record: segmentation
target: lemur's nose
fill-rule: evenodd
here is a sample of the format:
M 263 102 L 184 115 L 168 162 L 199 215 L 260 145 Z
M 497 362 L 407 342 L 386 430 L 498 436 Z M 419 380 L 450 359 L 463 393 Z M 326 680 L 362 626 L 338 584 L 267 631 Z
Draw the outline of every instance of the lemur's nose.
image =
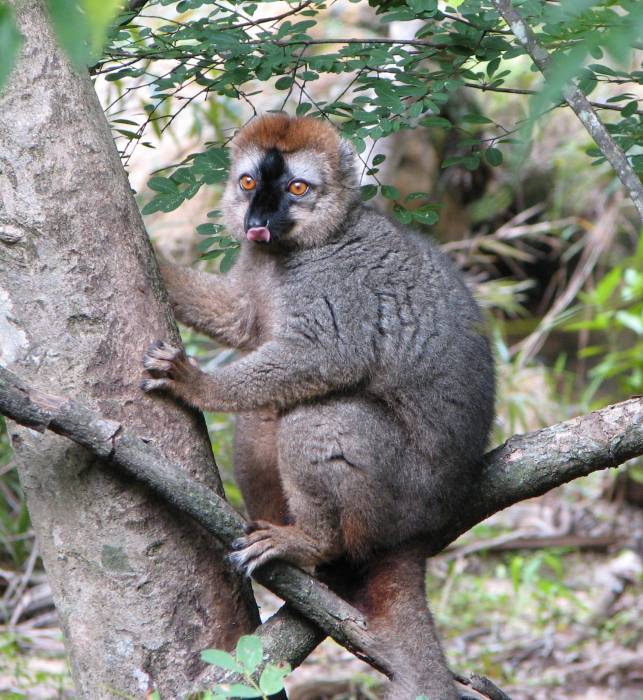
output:
M 246 231 L 253 228 L 269 228 L 269 223 L 267 217 L 261 214 L 252 212 L 247 216 L 246 221 Z

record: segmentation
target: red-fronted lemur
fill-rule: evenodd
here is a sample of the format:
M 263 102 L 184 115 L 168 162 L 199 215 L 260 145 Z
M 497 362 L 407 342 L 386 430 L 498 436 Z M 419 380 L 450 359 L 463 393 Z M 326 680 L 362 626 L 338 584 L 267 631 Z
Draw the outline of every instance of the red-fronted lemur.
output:
M 158 341 L 147 352 L 143 365 L 151 376 L 143 384 L 145 391 L 165 390 L 199 409 L 237 413 L 235 468 L 252 523 L 246 536 L 237 541 L 232 559 L 248 573 L 275 557 L 309 570 L 343 558 L 362 568 L 350 599 L 364 611 L 395 671 L 389 698 L 412 700 L 422 693 L 432 700 L 454 700 L 457 696 L 425 603 L 423 545 L 446 517 L 476 495 L 467 491 L 485 448 L 493 415 L 495 374 L 489 344 L 483 332 L 480 311 L 452 263 L 422 236 L 406 231 L 360 202 L 353 149 L 327 122 L 276 113 L 254 119 L 233 139 L 230 178 L 221 204 L 227 229 L 242 243 L 238 261 L 227 275 L 212 275 L 165 263 L 160 267 L 178 320 L 242 352 L 237 360 L 206 375 L 180 351 Z

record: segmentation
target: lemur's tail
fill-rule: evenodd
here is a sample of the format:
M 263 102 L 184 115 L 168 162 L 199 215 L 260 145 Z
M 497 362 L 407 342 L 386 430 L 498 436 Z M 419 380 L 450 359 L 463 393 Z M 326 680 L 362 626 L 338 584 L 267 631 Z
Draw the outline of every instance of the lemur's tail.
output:
M 385 553 L 369 564 L 362 584 L 353 598 L 353 603 L 367 615 L 370 630 L 381 640 L 382 651 L 390 660 L 394 673 L 386 696 L 387 700 L 412 700 L 423 695 L 432 700 L 458 700 L 459 696 L 444 657 L 426 601 L 425 578 L 425 557 L 420 548 L 408 546 L 393 552 Z

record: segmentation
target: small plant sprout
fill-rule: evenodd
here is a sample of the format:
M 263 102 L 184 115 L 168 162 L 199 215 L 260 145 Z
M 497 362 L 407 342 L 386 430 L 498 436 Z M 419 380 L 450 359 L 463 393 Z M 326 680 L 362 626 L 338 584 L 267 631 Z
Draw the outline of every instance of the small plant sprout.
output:
M 202 697 L 206 700 L 225 700 L 235 698 L 261 698 L 265 700 L 284 689 L 284 678 L 292 671 L 288 664 L 279 665 L 272 663 L 266 663 L 259 674 L 263 659 L 263 646 L 259 637 L 252 635 L 246 635 L 239 638 L 234 655 L 220 649 L 207 649 L 201 653 L 201 659 L 211 665 L 216 666 L 243 678 L 244 682 L 220 683 Z

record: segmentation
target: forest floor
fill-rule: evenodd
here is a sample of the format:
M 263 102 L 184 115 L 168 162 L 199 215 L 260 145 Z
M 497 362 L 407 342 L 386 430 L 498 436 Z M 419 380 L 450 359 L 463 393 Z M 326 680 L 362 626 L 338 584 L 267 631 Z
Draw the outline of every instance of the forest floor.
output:
M 474 672 L 488 676 L 514 700 L 643 700 L 643 509 L 603 497 L 615 474 L 595 474 L 491 517 L 430 562 L 427 589 L 452 668 L 464 675 Z M 22 571 L 0 570 L 0 589 L 5 605 L 0 614 L 0 699 L 28 698 L 36 700 L 74 697 L 61 635 L 45 578 L 34 552 Z M 371 700 L 378 697 L 379 676 L 331 641 L 325 641 L 288 680 L 289 700 Z M 279 602 L 263 590 L 256 591 L 264 617 L 275 610 Z

